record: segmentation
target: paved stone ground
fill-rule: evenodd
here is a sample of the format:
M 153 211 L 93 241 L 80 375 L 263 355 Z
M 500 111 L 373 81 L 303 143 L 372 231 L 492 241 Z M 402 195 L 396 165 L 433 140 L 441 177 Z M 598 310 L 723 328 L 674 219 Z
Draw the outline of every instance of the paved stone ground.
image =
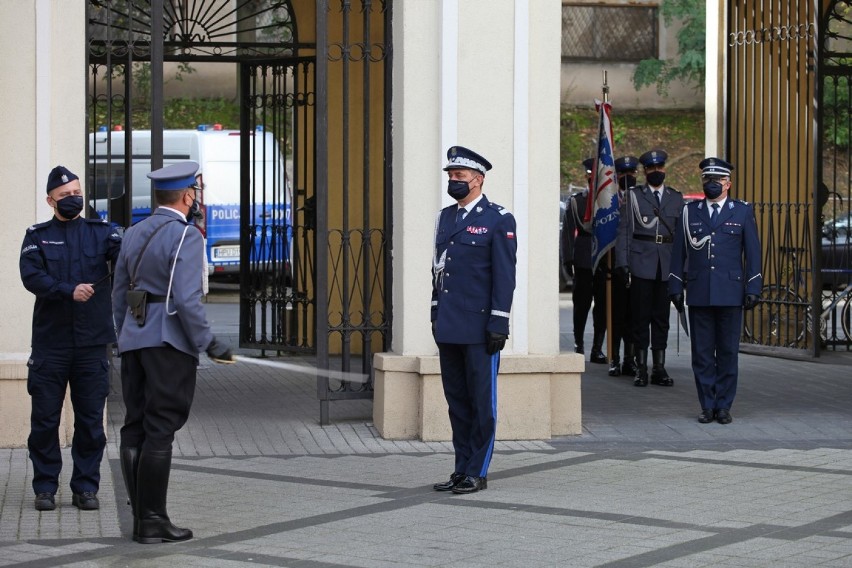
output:
M 172 545 L 139 545 L 130 541 L 131 520 L 117 459 L 118 426 L 124 413 L 116 383 L 109 402 L 110 439 L 104 464 L 100 512 L 81 512 L 71 506 L 68 484 L 59 491 L 57 511 L 37 513 L 32 507 L 31 470 L 25 449 L 0 450 L 0 566 L 219 566 L 365 567 L 398 566 L 757 567 L 852 566 L 852 357 L 838 354 L 807 362 L 742 355 L 740 387 L 731 425 L 700 425 L 685 339 L 677 356 L 673 335 L 667 365 L 677 385 L 636 389 L 627 378 L 608 378 L 605 365 L 589 365 L 583 377 L 583 435 L 536 442 L 498 442 L 486 491 L 465 497 L 436 493 L 429 486 L 447 476 L 452 462 L 450 444 L 381 440 L 372 425 L 371 404 L 360 400 L 332 404 L 332 426 L 319 427 L 314 383 L 309 376 L 283 375 L 263 366 L 202 364 L 192 417 L 176 439 L 169 507 L 174 522 L 194 529 L 194 540 Z M 561 337 L 564 350 L 570 346 L 570 304 L 563 304 Z M 63 457 L 70 468 L 70 450 Z

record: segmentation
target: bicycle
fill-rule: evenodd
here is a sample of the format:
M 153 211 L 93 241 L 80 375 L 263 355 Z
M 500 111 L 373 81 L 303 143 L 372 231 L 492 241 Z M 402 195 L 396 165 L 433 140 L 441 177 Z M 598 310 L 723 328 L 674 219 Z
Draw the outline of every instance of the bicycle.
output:
M 799 294 L 799 290 L 807 288 L 804 278 L 804 271 L 799 267 L 798 254 L 804 252 L 803 248 L 781 246 L 778 250 L 781 254 L 790 258 L 790 262 L 784 264 L 779 274 L 779 284 L 769 284 L 762 287 L 760 304 L 753 310 L 746 312 L 743 323 L 743 333 L 745 338 L 754 343 L 772 346 L 801 347 L 813 328 L 813 316 L 810 301 Z
M 829 317 L 842 301 L 843 305 L 840 309 L 839 317 L 841 329 L 845 335 L 845 342 L 852 342 L 852 333 L 849 332 L 852 327 L 852 280 L 844 289 L 835 295 L 833 299 L 826 305 L 820 315 L 820 335 L 823 345 L 827 344 L 828 337 Z

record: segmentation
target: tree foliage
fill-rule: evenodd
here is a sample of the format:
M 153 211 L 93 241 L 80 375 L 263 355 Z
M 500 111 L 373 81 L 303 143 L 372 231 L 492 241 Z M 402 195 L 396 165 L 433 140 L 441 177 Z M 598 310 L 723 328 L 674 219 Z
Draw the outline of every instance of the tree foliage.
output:
M 662 0 L 660 13 L 667 27 L 671 26 L 674 21 L 678 20 L 683 24 L 677 35 L 678 53 L 676 58 L 665 60 L 654 58 L 640 61 L 633 75 L 634 89 L 639 90 L 645 86 L 656 85 L 657 92 L 661 95 L 668 95 L 668 85 L 673 81 L 680 81 L 686 84 L 693 84 L 697 89 L 704 86 L 705 63 L 706 5 L 704 0 Z

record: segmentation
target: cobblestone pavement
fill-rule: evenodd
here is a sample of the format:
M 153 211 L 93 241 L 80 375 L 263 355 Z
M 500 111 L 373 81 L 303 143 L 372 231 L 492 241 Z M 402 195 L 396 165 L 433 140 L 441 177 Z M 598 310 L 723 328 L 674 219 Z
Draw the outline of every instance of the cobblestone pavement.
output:
M 607 377 L 605 365 L 588 365 L 583 378 L 583 435 L 549 440 L 497 443 L 487 491 L 467 496 L 435 493 L 430 484 L 445 479 L 452 469 L 450 444 L 382 440 L 373 427 L 369 401 L 332 403 L 332 425 L 321 427 L 313 379 L 295 374 L 284 376 L 268 367 L 202 365 L 191 419 L 177 435 L 168 510 L 177 525 L 193 528 L 195 539 L 177 545 L 138 545 L 129 539 L 132 523 L 118 463 L 118 428 L 124 413 L 116 380 L 109 401 L 109 442 L 102 472 L 100 512 L 82 512 L 71 506 L 67 482 L 57 495 L 58 510 L 39 513 L 32 508 L 31 468 L 24 449 L 0 449 L 0 566 L 48 567 L 243 566 L 331 567 L 432 566 L 776 567 L 797 566 L 852 567 L 852 358 L 836 353 L 811 362 L 741 355 L 740 388 L 730 426 L 697 424 L 697 402 L 684 337 L 678 354 L 672 337 L 667 366 L 676 386 L 636 389 L 626 377 Z M 571 311 L 563 304 L 561 342 L 568 349 Z M 63 451 L 66 469 L 70 468 L 70 450 Z

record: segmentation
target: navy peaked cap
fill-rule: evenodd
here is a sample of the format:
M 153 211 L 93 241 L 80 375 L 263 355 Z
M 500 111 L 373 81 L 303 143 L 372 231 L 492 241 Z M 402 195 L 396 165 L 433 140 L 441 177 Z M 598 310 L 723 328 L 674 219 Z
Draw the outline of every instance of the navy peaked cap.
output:
M 199 168 L 199 164 L 193 161 L 189 161 L 167 166 L 151 172 L 146 176 L 153 181 L 155 190 L 179 190 L 186 189 L 192 186 L 196 183 L 195 175 Z
M 614 163 L 615 167 L 617 173 L 621 173 L 633 171 L 635 172 L 637 169 L 639 164 L 639 160 L 634 156 L 623 156 L 616 159 Z
M 702 171 L 702 176 L 713 177 L 728 177 L 734 169 L 733 165 L 723 159 L 715 157 L 708 157 L 700 162 L 699 167 Z
M 588 173 L 592 172 L 594 165 L 594 158 L 588 158 L 582 161 L 582 163 L 587 173 Z
M 654 165 L 665 165 L 667 158 L 667 153 L 661 149 L 654 149 L 642 154 L 639 159 L 642 165 L 646 167 Z
M 448 164 L 442 169 L 446 170 L 464 168 L 477 170 L 483 174 L 492 168 L 492 164 L 481 155 L 467 148 L 460 146 L 452 146 L 447 151 Z
M 49 174 L 46 189 L 48 194 L 54 189 L 75 180 L 79 180 L 78 176 L 63 166 L 59 165 L 53 168 Z

